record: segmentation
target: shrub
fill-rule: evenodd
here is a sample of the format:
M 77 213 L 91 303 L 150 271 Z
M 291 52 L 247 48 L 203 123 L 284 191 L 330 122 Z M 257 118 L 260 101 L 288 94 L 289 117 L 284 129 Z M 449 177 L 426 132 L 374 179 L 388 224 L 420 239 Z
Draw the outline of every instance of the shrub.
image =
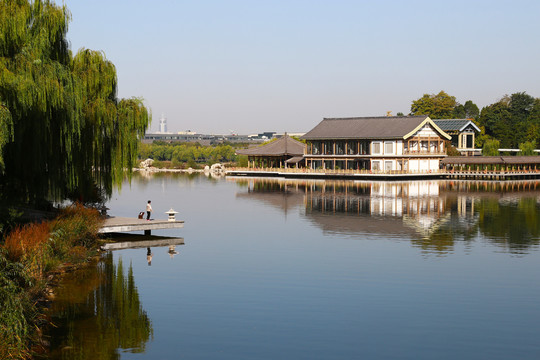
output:
M 28 323 L 34 320 L 36 314 L 29 295 L 30 294 L 24 290 L 32 286 L 32 281 L 25 267 L 20 263 L 15 263 L 8 260 L 5 255 L 5 250 L 0 251 L 0 359 L 16 359 L 29 358 L 28 343 L 30 329 Z
M 98 233 L 102 220 L 99 212 L 95 209 L 83 207 L 81 204 L 75 204 L 62 210 L 61 214 L 52 222 L 51 228 L 54 235 L 51 238 L 53 242 L 64 242 L 64 244 L 58 243 L 53 246 L 59 251 L 65 253 L 63 250 L 71 248 L 73 246 L 82 246 L 89 249 L 94 247 L 97 243 Z
M 47 241 L 49 238 L 49 223 L 34 223 L 16 228 L 8 234 L 5 240 L 4 247 L 6 250 L 8 259 L 15 262 L 21 262 L 26 266 L 34 278 L 41 278 L 46 260 Z

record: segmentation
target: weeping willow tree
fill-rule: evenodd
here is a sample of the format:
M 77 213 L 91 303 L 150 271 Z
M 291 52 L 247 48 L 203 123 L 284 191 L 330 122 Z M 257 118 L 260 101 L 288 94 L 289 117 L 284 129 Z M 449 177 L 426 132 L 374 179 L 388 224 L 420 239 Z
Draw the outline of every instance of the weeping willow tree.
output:
M 69 197 L 87 200 L 98 192 L 110 195 L 114 186 L 122 183 L 125 168 L 130 170 L 135 162 L 139 140 L 144 133 L 150 120 L 148 111 L 140 98 L 122 99 L 117 98 L 117 78 L 115 66 L 101 52 L 83 49 L 73 56 L 66 38 L 70 16 L 68 9 L 47 0 L 0 0 L 0 185 L 4 198 L 8 196 L 31 203 L 44 199 L 59 200 Z

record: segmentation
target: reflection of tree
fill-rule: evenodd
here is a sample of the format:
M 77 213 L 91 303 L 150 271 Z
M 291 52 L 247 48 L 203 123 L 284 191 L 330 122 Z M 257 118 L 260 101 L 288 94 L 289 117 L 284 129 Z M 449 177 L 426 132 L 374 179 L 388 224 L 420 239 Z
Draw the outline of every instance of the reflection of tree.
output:
M 514 200 L 516 201 L 501 202 L 494 199 L 482 199 L 477 206 L 479 217 L 478 225 L 479 229 L 491 242 L 507 248 L 514 253 L 522 253 L 527 251 L 531 246 L 535 246 L 539 244 L 540 226 L 540 213 L 536 198 L 527 197 Z
M 151 337 L 153 333 L 151 323 L 139 300 L 139 295 L 135 284 L 131 264 L 126 276 L 121 258 L 116 267 L 113 262 L 112 254 L 108 253 L 98 265 L 66 275 L 58 289 L 58 294 L 51 310 L 53 322 L 58 326 L 51 331 L 51 358 L 66 359 L 119 359 L 118 348 L 132 352 L 144 352 L 146 343 Z
M 468 243 L 474 241 L 478 234 L 477 218 L 474 214 L 458 215 L 455 208 L 455 201 L 448 199 L 448 205 L 451 210 L 444 219 L 444 221 L 440 221 L 426 236 L 418 238 L 411 239 L 412 244 L 428 252 L 433 252 L 443 254 L 453 251 L 456 242 L 461 241 Z

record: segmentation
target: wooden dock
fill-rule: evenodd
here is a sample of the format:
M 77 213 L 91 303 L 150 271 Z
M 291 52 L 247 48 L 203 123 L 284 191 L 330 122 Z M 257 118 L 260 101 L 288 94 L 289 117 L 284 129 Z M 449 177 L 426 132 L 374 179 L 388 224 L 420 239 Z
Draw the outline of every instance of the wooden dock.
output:
M 152 230 L 182 228 L 184 227 L 184 220 L 178 220 L 173 221 L 163 220 L 151 220 L 149 221 L 144 219 L 121 217 L 108 217 L 99 232 L 102 233 L 114 233 L 123 232 L 144 231 L 144 235 L 150 235 Z

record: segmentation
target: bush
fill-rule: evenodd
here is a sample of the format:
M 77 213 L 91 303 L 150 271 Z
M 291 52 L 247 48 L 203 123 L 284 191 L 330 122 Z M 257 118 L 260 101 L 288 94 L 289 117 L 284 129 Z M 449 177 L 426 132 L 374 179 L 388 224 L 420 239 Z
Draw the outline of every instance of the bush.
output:
M 46 260 L 47 241 L 49 238 L 49 223 L 42 223 L 40 224 L 29 224 L 22 227 L 18 227 L 9 233 L 5 240 L 4 247 L 6 251 L 8 259 L 14 262 L 20 262 L 26 266 L 34 278 L 41 278 Z
M 5 242 L 0 248 L 0 359 L 22 359 L 30 357 L 30 342 L 37 336 L 36 329 L 38 320 L 36 300 L 42 293 L 46 283 L 44 279 L 46 272 L 54 269 L 62 262 L 80 263 L 86 261 L 90 252 L 97 247 L 98 231 L 102 221 L 99 211 L 76 204 L 62 210 L 59 216 L 51 222 L 34 223 L 14 228 L 5 238 Z
M 15 263 L 8 260 L 5 255 L 5 249 L 0 252 L 0 359 L 18 359 L 29 358 L 28 343 L 30 336 L 30 328 L 29 323 L 34 321 L 36 314 L 28 292 L 24 291 L 33 285 L 29 275 L 24 266 L 20 263 Z
M 75 204 L 62 210 L 61 214 L 51 223 L 51 229 L 55 236 L 51 238 L 54 241 L 62 241 L 67 243 L 67 248 L 75 246 L 82 246 L 88 249 L 95 248 L 98 238 L 98 232 L 101 225 L 102 219 L 99 213 L 96 209 L 86 208 L 79 204 Z M 66 245 L 59 245 L 60 248 Z

